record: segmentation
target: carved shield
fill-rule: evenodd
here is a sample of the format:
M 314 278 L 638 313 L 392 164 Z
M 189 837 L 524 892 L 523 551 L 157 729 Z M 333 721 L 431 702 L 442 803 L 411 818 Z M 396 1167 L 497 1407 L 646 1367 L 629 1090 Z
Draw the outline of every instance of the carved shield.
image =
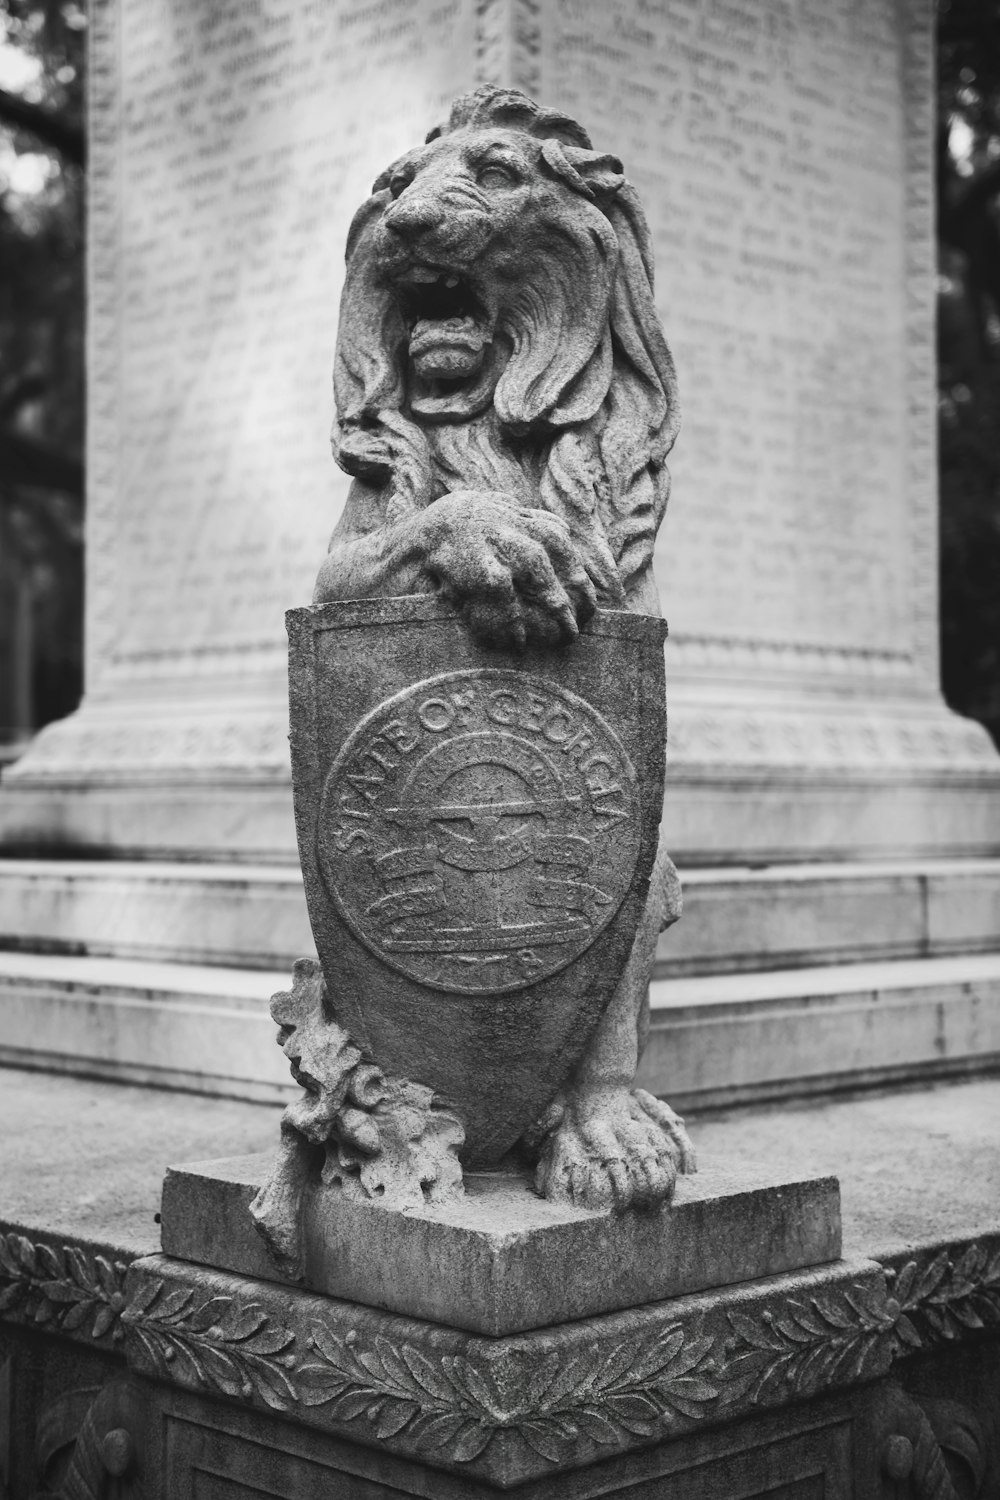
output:
M 464 1160 L 470 1166 L 497 1163 L 540 1114 L 575 1064 L 621 978 L 647 896 L 661 813 L 665 749 L 664 622 L 644 616 L 604 611 L 566 648 L 515 654 L 479 648 L 459 619 L 435 599 L 418 597 L 333 604 L 289 611 L 292 774 L 299 849 L 311 922 L 335 1017 L 384 1071 L 429 1085 L 466 1125 Z

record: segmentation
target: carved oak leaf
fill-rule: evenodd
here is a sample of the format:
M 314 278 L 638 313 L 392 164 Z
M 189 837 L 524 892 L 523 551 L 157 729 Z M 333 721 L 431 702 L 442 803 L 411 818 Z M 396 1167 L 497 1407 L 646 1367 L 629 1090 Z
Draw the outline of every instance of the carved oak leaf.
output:
M 295 1402 L 295 1390 L 288 1373 L 294 1365 L 294 1355 L 289 1352 L 296 1335 L 283 1325 L 274 1324 L 257 1303 L 242 1304 L 235 1296 L 216 1296 L 197 1301 L 193 1289 L 179 1289 L 165 1294 L 162 1280 L 142 1285 L 124 1313 L 124 1321 L 158 1370 L 186 1384 L 249 1400 L 257 1397 L 275 1410 L 285 1410 Z
M 638 1345 L 626 1341 L 609 1350 L 586 1350 L 565 1361 L 553 1350 L 540 1357 L 515 1350 L 508 1359 L 480 1362 L 463 1355 L 442 1354 L 433 1358 L 407 1345 L 395 1346 L 377 1337 L 370 1347 L 360 1347 L 354 1333 L 341 1338 L 316 1322 L 308 1340 L 318 1359 L 296 1372 L 301 1400 L 308 1405 L 327 1405 L 338 1419 L 348 1422 L 364 1418 L 381 1438 L 405 1432 L 420 1452 L 445 1449 L 450 1460 L 463 1463 L 478 1457 L 497 1433 L 510 1431 L 546 1460 L 556 1462 L 583 1437 L 601 1446 L 619 1446 L 631 1436 L 651 1437 L 679 1415 L 698 1418 L 718 1395 L 717 1386 L 706 1379 L 714 1340 L 698 1336 L 686 1339 L 682 1328 L 674 1327 Z
M 44 1244 L 34 1244 L 20 1233 L 0 1233 L 0 1315 L 11 1314 L 66 1333 L 80 1331 L 97 1341 L 110 1334 L 115 1340 L 121 1337 L 120 1318 L 125 1306 L 124 1285 L 127 1265 L 72 1245 L 54 1247 Z

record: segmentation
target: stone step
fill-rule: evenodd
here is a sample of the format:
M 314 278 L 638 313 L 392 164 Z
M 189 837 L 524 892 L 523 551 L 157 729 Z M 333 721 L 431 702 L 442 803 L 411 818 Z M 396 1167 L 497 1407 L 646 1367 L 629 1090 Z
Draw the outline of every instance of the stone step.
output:
M 236 968 L 19 952 L 0 952 L 0 1063 L 262 1102 L 287 1102 L 293 1091 L 286 1060 L 275 1043 L 276 1029 L 267 1009 L 270 994 L 289 985 L 287 973 Z
M 652 984 L 649 1041 L 640 1065 L 638 1082 L 681 1109 L 715 1107 L 985 1071 L 1000 1067 L 1000 953 L 667 979 Z
M 1000 1067 L 1000 953 L 962 956 L 658 980 L 652 987 L 650 1036 L 638 1081 L 684 1110 L 979 1071 Z M 275 1103 L 290 1098 L 291 1085 L 266 1004 L 271 993 L 288 985 L 286 972 L 144 962 L 134 960 L 0 952 L 0 1063 Z
M 975 953 L 994 948 L 1000 931 L 1000 863 L 999 859 L 697 868 L 684 870 L 685 910 L 683 920 L 660 940 L 657 976 Z M 278 865 L 0 859 L 0 948 L 199 964 L 281 969 L 314 952 L 298 868 Z
M 22 859 L 0 859 L 0 948 L 208 965 L 224 965 L 264 969 L 289 968 L 296 957 L 315 955 L 298 865 Z
M 682 920 L 659 939 L 657 976 L 850 963 L 860 961 L 927 957 L 992 951 L 1000 945 L 1000 859 L 967 859 L 699 868 L 682 871 L 685 904 Z

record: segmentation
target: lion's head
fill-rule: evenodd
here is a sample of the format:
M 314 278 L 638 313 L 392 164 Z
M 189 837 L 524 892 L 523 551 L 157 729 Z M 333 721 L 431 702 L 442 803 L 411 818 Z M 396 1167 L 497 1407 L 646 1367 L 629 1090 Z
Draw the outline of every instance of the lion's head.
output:
M 617 158 L 595 152 L 580 124 L 513 91 L 484 86 L 455 101 L 448 124 L 382 172 L 350 228 L 335 372 L 338 424 L 334 447 L 340 466 L 369 484 L 391 488 L 393 508 L 422 507 L 460 483 L 512 488 L 529 504 L 541 504 L 566 518 L 599 588 L 614 598 L 648 560 L 670 486 L 664 463 L 679 422 L 674 369 L 654 308 L 649 238 L 642 210 Z

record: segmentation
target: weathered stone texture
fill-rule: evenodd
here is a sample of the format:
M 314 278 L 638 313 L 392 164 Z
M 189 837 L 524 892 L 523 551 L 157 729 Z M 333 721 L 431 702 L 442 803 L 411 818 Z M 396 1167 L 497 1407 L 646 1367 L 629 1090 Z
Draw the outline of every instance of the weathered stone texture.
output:
M 316 1188 L 308 1190 L 304 1207 L 304 1283 L 315 1291 L 481 1333 L 500 1336 L 838 1260 L 840 1253 L 839 1188 L 833 1176 L 791 1180 L 786 1174 L 743 1165 L 737 1174 L 718 1161 L 680 1180 L 670 1209 L 626 1216 L 543 1202 L 532 1192 L 528 1178 L 509 1173 L 466 1176 L 464 1196 L 397 1213 L 374 1202 Z M 161 1247 L 169 1256 L 267 1279 L 281 1279 L 253 1227 L 248 1204 L 272 1168 L 270 1155 L 170 1168 L 164 1182 Z

